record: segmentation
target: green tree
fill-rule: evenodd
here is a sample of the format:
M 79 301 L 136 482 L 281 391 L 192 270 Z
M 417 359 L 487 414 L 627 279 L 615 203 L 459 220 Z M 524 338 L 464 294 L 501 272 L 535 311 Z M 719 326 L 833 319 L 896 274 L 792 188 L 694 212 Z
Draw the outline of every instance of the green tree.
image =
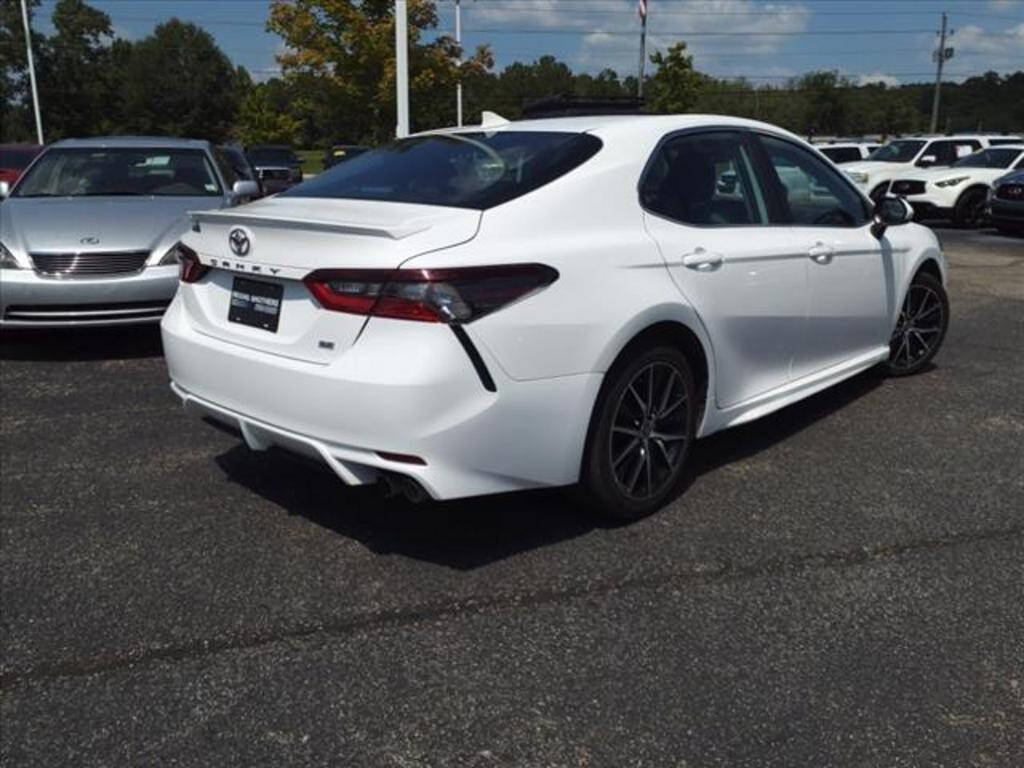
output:
M 123 70 L 123 127 L 128 131 L 146 134 L 159 134 L 224 141 L 233 133 L 241 99 L 239 75 L 208 33 L 193 24 L 174 19 L 156 27 L 150 36 L 134 44 Z
M 109 16 L 79 0 L 58 0 L 51 18 L 56 33 L 41 44 L 38 69 L 40 90 L 46 97 L 42 102 L 43 119 L 48 140 L 67 136 L 80 136 L 109 131 L 116 125 L 116 110 L 111 109 L 111 95 L 116 92 L 114 64 L 111 47 L 113 35 Z
M 686 54 L 686 43 L 681 41 L 669 47 L 666 53 L 656 52 L 649 58 L 657 70 L 648 80 L 645 93 L 648 111 L 658 113 L 683 113 L 692 109 L 697 102 L 701 88 L 706 84 L 706 77 L 694 70 L 692 56 Z
M 301 143 L 302 124 L 290 115 L 287 110 L 281 108 L 280 99 L 274 97 L 279 95 L 281 81 L 276 79 L 252 87 L 243 99 L 239 119 L 238 139 L 245 145 L 264 144 L 280 144 L 297 145 Z
M 393 0 L 273 0 L 267 28 L 281 36 L 289 49 L 277 57 L 287 81 L 297 86 L 292 113 L 308 125 L 318 125 L 324 131 L 362 141 L 380 141 L 393 137 L 395 122 L 395 85 Z M 460 73 L 456 60 L 459 50 L 452 38 L 441 35 L 426 43 L 423 36 L 436 28 L 438 20 L 434 0 L 412 0 L 408 2 L 411 124 L 415 130 L 454 123 L 454 88 Z M 462 65 L 461 75 L 466 78 L 493 65 L 489 51 L 482 47 Z M 312 94 L 314 99 L 301 99 Z

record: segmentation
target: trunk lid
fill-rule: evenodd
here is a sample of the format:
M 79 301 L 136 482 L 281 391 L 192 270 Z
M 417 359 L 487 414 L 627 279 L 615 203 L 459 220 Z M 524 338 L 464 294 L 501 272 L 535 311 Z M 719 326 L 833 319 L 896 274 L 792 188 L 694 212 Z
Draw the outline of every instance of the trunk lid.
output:
M 213 270 L 198 283 L 188 284 L 182 294 L 189 317 L 197 331 L 224 341 L 298 360 L 328 364 L 351 347 L 366 322 L 365 316 L 323 310 L 301 280 L 315 269 L 396 268 L 413 256 L 467 242 L 476 235 L 481 215 L 477 210 L 390 202 L 299 198 L 272 198 L 225 211 L 192 213 L 193 228 L 182 240 Z M 254 286 L 241 280 L 255 281 L 268 286 L 280 286 L 280 304 L 276 331 L 228 320 L 234 298 L 236 308 Z M 233 249 L 231 242 L 232 232 L 237 240 Z M 267 294 L 274 295 L 277 289 L 266 289 Z

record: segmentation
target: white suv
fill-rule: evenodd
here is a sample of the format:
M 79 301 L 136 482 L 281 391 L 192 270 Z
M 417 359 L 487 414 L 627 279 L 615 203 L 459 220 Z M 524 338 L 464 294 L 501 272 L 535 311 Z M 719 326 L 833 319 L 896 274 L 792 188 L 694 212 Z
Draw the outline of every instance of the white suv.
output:
M 990 146 L 1022 143 L 1021 137 L 974 135 L 959 135 L 935 137 L 916 137 L 895 140 L 876 151 L 867 159 L 861 162 L 845 165 L 843 169 L 861 190 L 877 201 L 889 191 L 889 185 L 894 179 L 904 177 L 916 168 L 926 168 L 951 165 L 959 159 Z
M 991 147 L 959 160 L 949 167 L 928 169 L 892 181 L 890 192 L 902 196 L 914 207 L 917 218 L 939 218 L 953 220 L 958 226 L 976 228 L 987 222 L 986 199 L 990 184 L 1012 169 L 1024 169 L 1024 143 Z

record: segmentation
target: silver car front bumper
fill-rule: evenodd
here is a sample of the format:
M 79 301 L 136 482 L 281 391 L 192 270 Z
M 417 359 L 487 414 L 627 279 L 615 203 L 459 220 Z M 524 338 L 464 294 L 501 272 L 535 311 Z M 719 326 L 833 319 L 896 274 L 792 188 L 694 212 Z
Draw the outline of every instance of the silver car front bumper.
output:
M 43 276 L 30 269 L 0 269 L 0 328 L 50 328 L 65 327 L 123 325 L 158 322 L 176 292 L 178 283 L 178 265 L 148 267 L 133 274 L 98 277 L 55 278 Z

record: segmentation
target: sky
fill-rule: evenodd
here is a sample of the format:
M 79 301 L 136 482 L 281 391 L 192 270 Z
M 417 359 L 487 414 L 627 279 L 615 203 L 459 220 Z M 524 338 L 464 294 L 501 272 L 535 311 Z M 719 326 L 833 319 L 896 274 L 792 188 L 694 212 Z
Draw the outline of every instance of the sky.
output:
M 947 63 L 945 80 L 956 81 L 990 70 L 1004 73 L 1024 69 L 1024 0 L 648 0 L 648 54 L 685 39 L 699 70 L 718 77 L 745 77 L 760 82 L 780 84 L 790 77 L 815 69 L 836 70 L 858 82 L 920 82 L 934 79 L 933 55 L 942 12 L 948 12 L 954 58 Z M 464 48 L 490 43 L 498 70 L 515 61 L 531 61 L 548 53 L 568 63 L 574 70 L 595 73 L 610 66 L 624 76 L 638 72 L 640 24 L 635 0 L 461 0 Z M 264 30 L 269 0 L 88 0 L 110 16 L 117 35 L 131 40 L 146 36 L 156 24 L 175 16 L 205 27 L 235 64 L 244 66 L 260 81 L 276 74 L 275 54 L 283 49 L 280 38 Z M 454 34 L 454 0 L 438 0 L 441 33 Z M 49 15 L 56 0 L 44 0 L 36 20 L 41 31 L 50 32 Z

